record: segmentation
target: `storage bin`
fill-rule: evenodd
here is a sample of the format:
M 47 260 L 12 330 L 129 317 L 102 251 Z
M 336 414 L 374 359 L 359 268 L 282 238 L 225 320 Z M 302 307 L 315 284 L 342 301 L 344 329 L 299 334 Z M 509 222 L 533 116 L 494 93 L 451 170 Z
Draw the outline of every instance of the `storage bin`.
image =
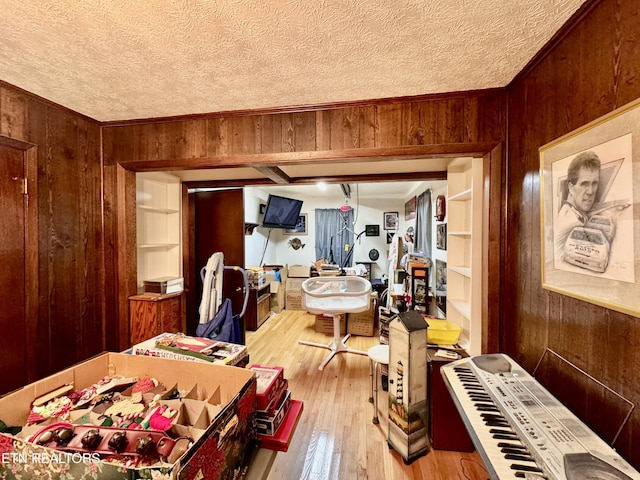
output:
M 435 319 L 427 318 L 428 328 L 427 334 L 428 338 L 428 343 L 433 344 L 442 345 L 457 344 L 461 331 L 461 327 L 456 323 L 443 319 Z

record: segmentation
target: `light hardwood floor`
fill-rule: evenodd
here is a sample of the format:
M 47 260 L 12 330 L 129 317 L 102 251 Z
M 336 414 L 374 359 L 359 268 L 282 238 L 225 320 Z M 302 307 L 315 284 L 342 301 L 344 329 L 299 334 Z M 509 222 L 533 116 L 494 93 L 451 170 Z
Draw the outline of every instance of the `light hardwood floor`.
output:
M 368 356 L 349 353 L 337 354 L 321 372 L 317 368 L 330 350 L 298 344 L 298 340 L 308 340 L 323 343 L 329 342 L 332 336 L 315 333 L 315 317 L 301 311 L 285 311 L 267 320 L 256 332 L 247 332 L 246 342 L 251 362 L 263 365 L 275 365 L 283 367 L 293 399 L 304 401 L 304 409 L 288 452 L 277 453 L 268 480 L 354 480 L 358 479 L 379 480 L 486 480 L 488 475 L 477 452 L 463 453 L 433 450 L 408 465 L 387 443 L 387 422 L 384 412 L 387 402 L 387 393 L 379 389 L 380 425 L 372 424 L 373 405 L 368 402 L 370 389 Z M 352 336 L 347 343 L 348 347 L 366 351 L 370 347 L 379 343 L 377 337 Z

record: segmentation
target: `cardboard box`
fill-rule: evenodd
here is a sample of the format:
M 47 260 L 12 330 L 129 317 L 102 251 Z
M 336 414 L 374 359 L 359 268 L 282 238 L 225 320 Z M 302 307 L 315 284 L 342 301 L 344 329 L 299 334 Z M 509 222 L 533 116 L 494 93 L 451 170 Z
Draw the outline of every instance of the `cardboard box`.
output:
M 271 282 L 271 296 L 270 300 L 271 304 L 271 310 L 275 313 L 281 313 L 285 309 L 286 303 L 286 289 L 285 284 L 278 282 Z
M 377 314 L 377 295 L 372 294 L 370 307 L 368 311 L 348 314 L 347 328 L 347 332 L 354 335 L 367 336 L 373 336 L 376 324 Z
M 259 434 L 273 436 L 282 423 L 289 409 L 291 400 L 291 394 L 289 390 L 285 390 L 279 399 L 279 403 L 274 410 L 273 415 L 269 416 L 258 414 L 257 419 L 257 428 Z
M 287 388 L 284 383 L 288 381 L 284 378 L 282 367 L 276 366 L 265 366 L 256 364 L 252 364 L 247 368 L 254 372 L 256 376 L 256 406 L 257 410 L 266 410 L 274 398 L 279 397 L 281 392 Z
M 301 285 L 305 278 L 293 278 L 289 277 L 286 282 L 285 301 L 285 305 L 287 310 L 303 310 L 302 301 L 302 289 Z
M 320 314 L 316 316 L 315 329 L 317 333 L 323 333 L 333 335 L 334 332 L 333 327 L 333 315 L 329 314 Z M 340 334 L 345 336 L 346 332 L 346 315 L 341 313 L 340 318 Z
M 311 266 L 307 265 L 292 265 L 288 267 L 288 278 L 309 278 L 311 275 Z
M 212 340 L 206 338 L 192 337 L 174 333 L 163 333 L 131 347 L 131 353 L 135 355 L 143 355 L 161 358 L 166 358 L 187 361 L 197 361 L 223 365 L 238 366 L 243 367 L 247 365 L 249 357 L 246 346 L 242 345 Z
M 181 427 L 184 434 L 192 437 L 195 443 L 172 464 L 158 462 L 149 466 L 121 465 L 99 457 L 95 452 L 65 452 L 28 441 L 43 427 L 43 423 L 23 428 L 15 437 L 5 433 L 0 434 L 3 456 L 0 472 L 10 478 L 35 479 L 48 476 L 47 471 L 56 479 L 61 467 L 65 469 L 65 478 L 98 478 L 107 480 L 161 477 L 189 480 L 197 478 L 215 479 L 233 477 L 233 472 L 242 468 L 251 445 L 258 441 L 255 425 L 255 402 L 256 380 L 252 371 L 235 367 L 115 353 L 105 353 L 57 373 L 0 398 L 0 411 L 6 424 L 12 426 L 26 426 L 33 400 L 64 385 L 72 385 L 76 391 L 91 387 L 105 377 L 153 377 L 168 388 L 176 388 L 182 392 L 189 392 L 188 397 L 176 402 L 183 402 L 179 410 L 182 424 L 173 427 Z M 77 425 L 88 413 L 72 410 L 68 420 L 76 421 L 73 428 L 81 431 L 83 427 Z M 195 416 L 191 415 L 196 406 L 201 412 Z M 49 422 L 58 421 L 52 417 Z
M 259 444 L 261 448 L 272 449 L 270 450 L 286 452 L 290 444 L 298 422 L 303 410 L 304 402 L 297 400 L 292 400 L 288 411 L 282 423 L 274 435 L 270 436 L 266 435 L 258 434 Z
M 356 316 L 352 317 L 352 315 L 359 315 L 357 314 L 349 314 L 347 324 L 347 332 L 354 335 L 365 336 L 374 336 L 374 323 L 373 316 L 367 317 L 358 317 Z

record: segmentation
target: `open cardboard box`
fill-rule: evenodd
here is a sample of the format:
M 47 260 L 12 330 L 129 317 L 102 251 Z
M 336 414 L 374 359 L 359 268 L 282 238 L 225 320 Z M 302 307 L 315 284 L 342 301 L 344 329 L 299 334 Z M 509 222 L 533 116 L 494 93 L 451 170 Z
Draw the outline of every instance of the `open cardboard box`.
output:
M 33 400 L 66 385 L 71 385 L 77 391 L 90 386 L 106 376 L 147 377 L 155 378 L 167 387 L 175 386 L 182 391 L 188 392 L 187 397 L 178 408 L 181 424 L 177 427 L 179 434 L 191 436 L 193 445 L 173 464 L 163 462 L 143 467 L 125 467 L 100 460 L 96 453 L 67 453 L 27 441 L 34 427 L 29 427 L 15 436 L 0 433 L 0 474 L 5 478 L 35 479 L 39 477 L 72 479 L 81 478 L 122 479 L 153 478 L 181 479 L 208 478 L 235 478 L 234 472 L 242 470 L 248 449 L 257 439 L 255 421 L 256 381 L 253 371 L 235 367 L 114 353 L 104 353 L 18 390 L 0 398 L 0 419 L 10 426 L 26 426 Z

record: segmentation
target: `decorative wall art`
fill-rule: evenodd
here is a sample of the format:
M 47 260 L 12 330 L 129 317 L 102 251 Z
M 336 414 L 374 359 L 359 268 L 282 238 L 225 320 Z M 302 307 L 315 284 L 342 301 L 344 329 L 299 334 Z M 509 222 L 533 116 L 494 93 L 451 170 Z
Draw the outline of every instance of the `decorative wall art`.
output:
M 379 236 L 380 234 L 379 229 L 379 225 L 366 225 L 365 228 L 365 236 Z
M 284 229 L 283 232 L 284 235 L 307 235 L 307 213 L 303 214 L 300 214 L 295 227 L 291 229 Z
M 384 212 L 383 217 L 383 221 L 384 229 L 387 230 L 396 230 L 398 223 L 398 212 Z
M 542 284 L 543 288 L 635 316 L 640 316 L 640 297 L 638 291 L 636 272 L 640 272 L 640 221 L 634 220 L 633 206 L 640 201 L 640 189 L 634 188 L 640 181 L 640 101 L 637 100 L 617 110 L 555 140 L 540 148 L 541 244 L 542 254 Z
M 443 250 L 447 250 L 447 223 L 441 224 L 436 224 L 436 248 Z
M 436 304 L 439 309 L 446 315 L 446 307 L 447 285 L 447 263 L 441 260 L 436 260 L 435 265 L 435 288 Z
M 416 218 L 416 213 L 417 197 L 415 196 L 405 203 L 405 220 L 411 220 Z

